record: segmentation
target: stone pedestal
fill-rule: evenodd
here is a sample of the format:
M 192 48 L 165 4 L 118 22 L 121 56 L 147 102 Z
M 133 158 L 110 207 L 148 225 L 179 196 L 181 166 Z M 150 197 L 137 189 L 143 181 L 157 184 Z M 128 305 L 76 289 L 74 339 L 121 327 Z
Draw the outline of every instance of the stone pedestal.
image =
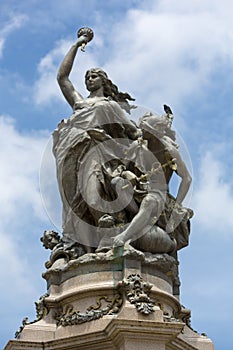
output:
M 32 322 L 24 322 L 17 334 L 17 339 L 9 341 L 4 350 L 27 350 L 31 349 L 46 350 L 86 350 L 109 349 L 120 350 L 165 350 L 186 349 L 213 350 L 213 344 L 210 339 L 195 332 L 189 326 L 189 310 L 182 308 L 177 295 L 178 275 L 178 264 L 176 259 L 166 254 L 143 254 L 131 248 L 124 250 L 118 249 L 107 253 L 87 254 L 77 259 L 67 262 L 62 258 L 58 260 L 42 275 L 47 281 L 48 289 L 46 294 L 37 302 L 37 319 Z

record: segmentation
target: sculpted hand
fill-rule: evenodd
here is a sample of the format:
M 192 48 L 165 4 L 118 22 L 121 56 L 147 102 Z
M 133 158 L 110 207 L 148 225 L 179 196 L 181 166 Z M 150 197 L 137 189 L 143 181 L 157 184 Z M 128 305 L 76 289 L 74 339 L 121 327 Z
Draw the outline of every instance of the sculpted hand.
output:
M 120 234 L 116 236 L 113 241 L 113 247 L 117 247 L 124 246 L 125 242 L 125 238 L 123 234 Z
M 88 36 L 85 34 L 83 34 L 83 35 L 79 37 L 76 44 L 78 47 L 82 46 L 82 44 L 85 44 L 86 45 L 88 41 Z

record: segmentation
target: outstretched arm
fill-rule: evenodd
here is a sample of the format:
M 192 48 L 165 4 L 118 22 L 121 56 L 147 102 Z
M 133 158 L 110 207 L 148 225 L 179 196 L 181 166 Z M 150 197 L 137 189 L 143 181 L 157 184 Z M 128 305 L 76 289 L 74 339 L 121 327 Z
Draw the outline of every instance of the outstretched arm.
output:
M 78 48 L 82 45 L 83 42 L 87 44 L 87 38 L 84 34 L 82 36 L 78 38 L 77 42 L 72 46 L 64 58 L 59 68 L 57 78 L 58 83 L 64 96 L 72 108 L 73 108 L 74 105 L 76 101 L 84 100 L 80 93 L 76 91 L 74 87 L 69 78 L 69 76 L 73 66 L 74 60 L 76 56 Z

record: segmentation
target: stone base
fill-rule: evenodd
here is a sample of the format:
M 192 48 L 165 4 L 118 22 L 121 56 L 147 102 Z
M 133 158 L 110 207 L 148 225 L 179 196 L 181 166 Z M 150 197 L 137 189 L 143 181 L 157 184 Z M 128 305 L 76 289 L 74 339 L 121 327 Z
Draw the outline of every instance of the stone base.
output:
M 109 349 L 122 350 L 155 350 L 180 350 L 185 349 L 214 350 L 213 344 L 211 340 L 195 332 L 188 326 L 190 311 L 181 307 L 178 296 L 174 292 L 178 277 L 178 265 L 176 259 L 165 254 L 161 255 L 146 255 L 131 249 L 121 251 L 111 251 L 107 253 L 87 254 L 78 259 L 66 263 L 64 259 L 57 260 L 50 269 L 46 271 L 43 277 L 47 280 L 48 292 L 37 304 L 37 320 L 29 323 L 25 321 L 17 335 L 19 339 L 9 341 L 4 350 L 34 349 L 53 350 L 86 350 Z
M 158 313 L 153 319 L 147 320 L 137 316 L 133 317 L 133 312 L 126 307 L 123 314 L 116 317 L 105 316 L 104 319 L 92 321 L 91 324 L 68 326 L 65 331 L 58 328 L 53 330 L 47 323 L 39 324 L 31 328 L 28 327 L 23 338 L 19 340 L 10 340 L 4 350 L 29 350 L 33 349 L 44 350 L 69 350 L 73 349 L 86 350 L 143 350 L 203 350 L 214 350 L 213 342 L 208 338 L 195 333 L 189 329 L 183 324 L 178 322 L 160 322 Z

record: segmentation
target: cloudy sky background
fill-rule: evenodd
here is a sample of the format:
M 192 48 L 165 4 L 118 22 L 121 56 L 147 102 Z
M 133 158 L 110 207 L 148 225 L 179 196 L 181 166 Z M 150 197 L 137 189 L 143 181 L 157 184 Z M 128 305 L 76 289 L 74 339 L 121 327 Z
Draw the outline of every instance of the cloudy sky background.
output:
M 233 82 L 233 2 L 229 0 L 153 0 L 147 1 L 47 0 L 1 0 L 0 5 L 0 178 L 1 209 L 0 214 L 0 284 L 1 296 L 0 347 L 4 346 L 21 324 L 23 317 L 28 316 L 31 321 L 36 317 L 33 303 L 46 291 L 46 283 L 41 277 L 49 252 L 44 249 L 39 240 L 45 229 L 54 229 L 59 226 L 60 206 L 58 196 L 49 199 L 44 193 L 54 188 L 52 160 L 48 153 L 51 143 L 51 133 L 61 119 L 71 114 L 70 108 L 63 98 L 56 83 L 57 68 L 68 48 L 76 39 L 76 30 L 83 26 L 89 26 L 95 31 L 95 38 L 87 47 L 85 54 L 79 53 L 72 77 L 77 89 L 86 96 L 83 76 L 87 68 L 99 66 L 106 70 L 111 78 L 123 91 L 127 91 L 136 98 L 137 104 L 162 114 L 163 103 L 171 105 L 175 115 L 174 127 L 182 138 L 191 158 L 193 171 L 193 186 L 190 206 L 195 210 L 189 247 L 180 251 L 181 303 L 192 310 L 192 327 L 198 331 L 206 333 L 214 341 L 216 349 L 231 350 L 233 341 L 232 324 L 233 305 L 232 300 L 233 280 L 232 276 L 233 186 L 232 156 L 233 104 L 232 100 Z

